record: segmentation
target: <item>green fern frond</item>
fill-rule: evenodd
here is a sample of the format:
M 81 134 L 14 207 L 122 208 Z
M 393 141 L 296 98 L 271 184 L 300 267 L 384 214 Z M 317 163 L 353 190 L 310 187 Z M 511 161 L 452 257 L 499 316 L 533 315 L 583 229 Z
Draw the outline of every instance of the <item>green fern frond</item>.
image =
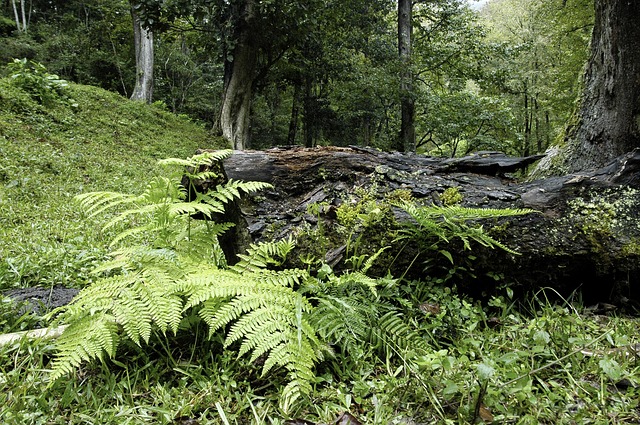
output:
M 398 311 L 392 309 L 380 317 L 374 327 L 373 338 L 382 348 L 394 350 L 396 354 L 411 351 L 415 353 L 422 354 L 429 351 L 429 346 L 419 332 L 409 326 Z
M 101 214 L 107 210 L 123 204 L 129 204 L 138 198 L 134 195 L 125 194 L 114 192 L 93 192 L 77 195 L 75 198 L 85 212 L 91 217 L 93 217 Z
M 420 242 L 430 249 L 437 250 L 440 242 L 448 243 L 456 238 L 462 241 L 464 249 L 470 250 L 472 241 L 489 248 L 500 248 L 512 254 L 518 253 L 488 235 L 484 230 L 482 225 L 471 226 L 470 222 L 486 219 L 518 216 L 536 212 L 529 209 L 497 209 L 469 208 L 456 205 L 446 206 L 419 206 L 414 203 L 404 202 L 395 205 L 406 211 L 416 222 L 407 225 L 400 235 L 398 239 L 420 239 Z
M 357 297 L 337 296 L 329 294 L 317 297 L 318 304 L 311 314 L 311 323 L 323 340 L 342 347 L 347 351 L 351 351 L 357 345 L 367 341 L 371 326 L 377 313 L 375 308 L 370 300 Z
M 182 167 L 191 167 L 195 168 L 204 165 L 209 165 L 214 162 L 221 161 L 229 157 L 233 154 L 233 151 L 229 149 L 225 149 L 225 150 L 209 151 L 198 154 L 186 159 L 172 158 L 165 159 L 157 161 L 159 165 L 164 165 Z
M 114 318 L 104 313 L 87 316 L 70 324 L 56 342 L 56 346 L 58 353 L 54 359 L 52 366 L 52 372 L 50 376 L 51 382 L 71 372 L 83 362 L 102 358 L 104 353 L 113 358 L 115 354 L 119 339 L 119 330 Z
M 279 266 L 286 258 L 289 252 L 294 248 L 295 244 L 291 238 L 273 242 L 264 242 L 258 245 L 252 244 L 247 250 L 247 254 L 239 254 L 240 261 L 231 268 L 238 273 L 253 272 L 259 272 L 263 270 L 269 265 Z
M 71 323 L 57 342 L 58 354 L 54 363 L 53 380 L 71 371 L 83 362 L 114 355 L 120 338 L 126 338 L 139 345 L 148 342 L 153 332 L 177 332 L 189 310 L 196 311 L 213 333 L 226 330 L 225 347 L 238 346 L 240 355 L 251 354 L 251 362 L 266 355 L 263 375 L 276 368 L 285 370 L 290 381 L 283 395 L 283 404 L 287 406 L 311 389 L 313 369 L 325 346 L 318 338 L 309 320 L 315 306 L 298 290 L 310 278 L 306 271 L 296 269 L 280 271 L 268 270 L 268 266 L 279 266 L 293 247 L 293 240 L 286 240 L 252 246 L 237 265 L 230 269 L 221 269 L 215 260 L 220 253 L 217 237 L 230 228 L 231 224 L 192 220 L 195 214 L 210 218 L 224 211 L 224 204 L 237 199 L 243 194 L 270 187 L 268 183 L 229 181 L 206 193 L 198 193 L 193 201 L 187 201 L 187 191 L 179 179 L 161 177 L 152 179 L 140 195 L 128 195 L 109 192 L 97 192 L 78 196 L 78 203 L 90 214 L 116 213 L 104 226 L 104 230 L 126 226 L 112 241 L 112 246 L 130 243 L 112 252 L 112 258 L 93 271 L 99 279 L 80 292 L 73 302 L 51 314 L 57 321 Z M 168 159 L 162 164 L 189 168 L 185 175 L 191 180 L 215 177 L 216 172 L 208 167 L 230 155 L 231 151 L 205 153 L 186 160 Z M 365 277 L 354 275 L 354 280 L 365 282 Z M 373 282 L 366 282 L 373 289 Z

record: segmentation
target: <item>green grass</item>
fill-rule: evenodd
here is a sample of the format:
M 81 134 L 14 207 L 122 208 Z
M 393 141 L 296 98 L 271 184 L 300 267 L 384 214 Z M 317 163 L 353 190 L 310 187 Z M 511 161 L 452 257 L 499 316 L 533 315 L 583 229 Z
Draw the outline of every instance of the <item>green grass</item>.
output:
M 104 256 L 105 237 L 99 232 L 99 224 L 83 217 L 72 199 L 75 195 L 89 191 L 102 190 L 131 191 L 144 186 L 149 179 L 161 171 L 156 164 L 157 159 L 169 157 L 189 157 L 199 148 L 220 148 L 220 141 L 209 137 L 203 127 L 156 107 L 129 101 L 116 94 L 88 86 L 70 85 L 64 92 L 78 104 L 75 108 L 68 102 L 56 102 L 44 106 L 5 79 L 0 79 L 0 225 L 0 288 L 61 285 L 80 287 L 88 282 L 87 272 Z
M 176 336 L 154 335 L 144 349 L 130 343 L 120 348 L 116 358 L 82 366 L 67 379 L 49 382 L 53 346 L 50 341 L 22 341 L 0 348 L 0 422 L 4 424 L 185 424 L 192 418 L 200 424 L 282 424 L 287 418 L 302 418 L 317 423 L 333 423 L 340 412 L 349 411 L 364 424 L 448 423 L 453 424 L 482 423 L 478 415 L 490 412 L 497 424 L 620 424 L 640 422 L 640 363 L 633 349 L 639 343 L 640 321 L 635 318 L 593 315 L 578 305 L 551 303 L 540 292 L 528 304 L 511 300 L 508 292 L 485 303 L 466 298 L 452 289 L 424 281 L 403 283 L 395 297 L 407 323 L 422 336 L 432 351 L 415 358 L 399 347 L 385 354 L 369 344 L 355 344 L 348 353 L 339 351 L 319 363 L 312 394 L 286 413 L 279 410 L 279 394 L 287 379 L 283 370 L 261 377 L 262 366 L 237 357 L 236 350 L 224 350 L 222 333 L 207 341 L 208 329 L 196 323 Z M 105 221 L 89 220 L 71 200 L 79 193 L 102 190 L 139 193 L 150 177 L 163 171 L 156 166 L 157 158 L 190 156 L 197 147 L 221 147 L 199 126 L 155 107 L 133 103 L 97 88 L 69 85 L 68 96 L 77 103 L 62 101 L 42 106 L 28 94 L 0 79 L 0 284 L 0 288 L 61 284 L 80 288 L 90 282 L 89 271 L 104 258 L 109 238 L 98 230 Z M 22 330 L 36 325 L 39 320 L 3 299 L 0 305 L 0 334 Z
M 640 374 L 637 356 L 626 348 L 638 343 L 638 320 L 619 317 L 593 316 L 568 305 L 554 305 L 545 301 L 530 303 L 530 311 L 519 312 L 501 296 L 483 307 L 446 289 L 428 286 L 430 305 L 440 309 L 437 313 L 409 310 L 417 327 L 431 338 L 432 352 L 410 363 L 401 356 L 382 360 L 372 347 L 363 347 L 359 353 L 341 354 L 320 364 L 313 394 L 287 415 L 278 409 L 278 391 L 284 383 L 284 374 L 275 373 L 262 379 L 259 366 L 237 358 L 235 352 L 222 350 L 222 335 L 206 342 L 207 327 L 195 327 L 174 337 L 155 336 L 144 350 L 131 344 L 122 348 L 117 361 L 108 360 L 81 368 L 70 377 L 49 385 L 48 375 L 51 347 L 45 343 L 19 343 L 0 349 L 0 416 L 6 424 L 85 424 L 166 424 L 179 423 L 178 418 L 197 419 L 200 424 L 279 424 L 289 417 L 304 418 L 315 423 L 332 423 L 340 412 L 349 411 L 364 424 L 417 423 L 470 424 L 480 395 L 483 406 L 491 412 L 496 423 L 533 424 L 625 424 L 639 422 Z

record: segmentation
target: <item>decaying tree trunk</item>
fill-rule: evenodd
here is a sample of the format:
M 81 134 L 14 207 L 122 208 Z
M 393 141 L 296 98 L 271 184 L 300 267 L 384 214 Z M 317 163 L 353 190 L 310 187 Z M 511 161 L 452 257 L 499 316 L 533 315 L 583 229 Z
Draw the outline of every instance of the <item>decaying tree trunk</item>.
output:
M 275 187 L 248 200 L 243 207 L 253 241 L 268 240 L 307 234 L 291 257 L 293 264 L 306 256 L 313 248 L 327 254 L 325 260 L 339 269 L 348 255 L 344 237 L 337 237 L 346 231 L 337 224 L 336 211 L 344 202 L 357 202 L 365 193 L 382 200 L 400 189 L 427 204 L 440 202 L 440 196 L 448 188 L 456 187 L 463 197 L 462 206 L 494 208 L 534 208 L 536 213 L 484 223 L 495 237 L 521 254 L 516 256 L 503 251 L 474 247 L 473 286 L 482 291 L 496 286 L 495 277 L 501 275 L 503 283 L 527 290 L 550 286 L 566 295 L 578 289 L 587 300 L 612 300 L 618 303 L 640 299 L 640 151 L 636 149 L 597 170 L 521 184 L 508 175 L 533 163 L 541 157 L 510 158 L 496 152 L 483 152 L 467 157 L 446 160 L 408 154 L 384 153 L 364 148 L 307 148 L 294 147 L 257 151 L 237 151 L 223 163 L 227 174 L 232 179 L 271 182 Z M 394 240 L 394 228 L 375 229 L 371 242 L 366 240 L 370 234 L 359 240 L 364 252 L 375 253 L 380 244 L 390 245 L 388 260 L 380 259 L 381 274 L 389 269 L 394 276 L 420 277 L 423 272 L 422 260 L 415 261 L 416 249 Z M 313 241 L 307 235 L 322 231 L 324 238 Z M 396 210 L 396 219 L 406 219 Z

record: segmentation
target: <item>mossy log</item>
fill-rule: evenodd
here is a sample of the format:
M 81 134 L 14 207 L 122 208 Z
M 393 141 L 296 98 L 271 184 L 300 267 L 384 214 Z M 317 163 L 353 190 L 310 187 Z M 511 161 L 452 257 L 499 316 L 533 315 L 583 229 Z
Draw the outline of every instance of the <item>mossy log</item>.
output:
M 462 196 L 461 206 L 488 208 L 534 208 L 536 213 L 484 223 L 485 229 L 521 255 L 513 255 L 503 251 L 474 247 L 473 281 L 469 288 L 482 292 L 492 291 L 497 285 L 507 285 L 527 291 L 549 286 L 564 296 L 580 292 L 587 302 L 608 301 L 620 304 L 631 303 L 640 297 L 640 149 L 619 157 L 602 169 L 523 183 L 510 173 L 527 167 L 541 157 L 511 158 L 497 152 L 483 152 L 459 159 L 442 159 L 396 153 L 385 153 L 361 147 L 338 148 L 334 147 L 313 148 L 288 147 L 261 151 L 238 151 L 224 162 L 228 178 L 270 182 L 275 188 L 247 199 L 242 208 L 253 241 L 278 239 L 292 235 L 302 237 L 292 261 L 308 260 L 321 252 L 334 267 L 344 267 L 344 260 L 350 255 L 345 236 L 351 229 L 340 228 L 336 211 L 346 202 L 357 202 L 366 194 L 381 200 L 397 194 L 409 194 L 419 202 L 440 204 L 445 190 L 455 187 Z M 359 234 L 358 244 L 372 255 L 380 245 L 391 245 L 386 261 L 380 258 L 380 272 L 390 271 L 394 276 L 424 277 L 423 259 L 416 261 L 416 247 L 402 246 L 395 239 L 395 225 L 387 223 Z M 401 213 L 395 211 L 394 219 L 403 219 Z M 465 258 L 467 253 L 458 252 L 458 256 Z

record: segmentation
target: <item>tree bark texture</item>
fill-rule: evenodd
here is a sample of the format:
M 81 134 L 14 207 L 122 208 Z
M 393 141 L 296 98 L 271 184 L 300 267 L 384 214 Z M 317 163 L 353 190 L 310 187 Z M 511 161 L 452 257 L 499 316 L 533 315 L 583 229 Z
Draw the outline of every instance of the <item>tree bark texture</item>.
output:
M 640 24 L 640 2 L 627 0 L 595 0 L 595 22 L 591 43 L 591 51 L 584 78 L 584 89 L 580 106 L 575 123 L 567 129 L 565 140 L 566 146 L 562 149 L 553 149 L 548 160 L 542 163 L 541 167 L 554 169 L 560 172 L 574 172 L 603 166 L 614 158 L 640 146 Z
M 238 151 L 225 161 L 224 167 L 229 178 L 271 182 L 274 188 L 245 201 L 242 207 L 253 241 L 280 239 L 291 236 L 300 238 L 297 249 L 291 256 L 292 265 L 305 267 L 297 261 L 312 251 L 336 268 L 346 267 L 344 260 L 354 254 L 342 235 L 352 232 L 351 243 L 357 240 L 365 253 L 371 254 L 384 245 L 392 246 L 378 260 L 378 272 L 384 275 L 388 269 L 395 276 L 424 278 L 424 253 L 418 252 L 416 246 L 395 240 L 398 223 L 409 219 L 399 210 L 393 210 L 394 218 L 383 226 L 370 229 L 343 229 L 337 221 L 337 211 L 342 204 L 355 202 L 366 193 L 380 200 L 387 199 L 399 190 L 410 193 L 418 202 L 439 204 L 446 188 L 457 188 L 463 198 L 462 206 L 486 208 L 531 208 L 538 212 L 522 216 L 488 221 L 482 224 L 495 237 L 521 254 L 513 255 L 503 251 L 474 246 L 471 254 L 477 258 L 469 268 L 473 268 L 472 291 L 486 292 L 496 287 L 495 276 L 501 276 L 503 282 L 524 292 L 550 286 L 567 296 L 576 290 L 582 291 L 585 300 L 611 300 L 621 303 L 640 298 L 640 148 L 593 172 L 551 178 L 529 183 L 518 183 L 509 174 L 528 166 L 542 157 L 512 158 L 493 152 L 482 152 L 463 158 L 439 159 L 410 154 L 384 153 L 365 148 L 278 148 L 265 151 Z M 458 258 L 467 258 L 469 252 L 463 252 L 460 245 L 445 246 Z M 309 236 L 323 231 L 323 238 L 315 239 Z M 451 265 L 444 259 L 443 267 Z
M 403 68 L 401 71 L 401 85 L 400 89 L 401 103 L 401 126 L 399 138 L 398 150 L 406 152 L 415 152 L 416 148 L 416 142 L 414 118 L 415 116 L 415 103 L 413 97 L 413 77 L 411 69 L 412 35 L 412 0 L 398 0 L 398 45 L 400 62 Z
M 151 104 L 153 96 L 153 86 L 154 50 L 153 32 L 149 29 L 145 27 L 133 8 L 132 13 L 134 32 L 134 39 L 136 66 L 136 83 L 133 92 L 131 96 L 131 100 L 143 101 Z
M 236 37 L 232 60 L 226 59 L 225 68 L 225 85 L 221 111 L 220 122 L 223 137 L 229 141 L 234 149 L 242 150 L 249 146 L 250 114 L 252 95 L 252 87 L 256 72 L 257 56 L 257 46 L 254 39 L 257 35 L 252 31 L 251 23 L 254 18 L 254 0 L 245 0 L 240 7 L 236 31 Z

